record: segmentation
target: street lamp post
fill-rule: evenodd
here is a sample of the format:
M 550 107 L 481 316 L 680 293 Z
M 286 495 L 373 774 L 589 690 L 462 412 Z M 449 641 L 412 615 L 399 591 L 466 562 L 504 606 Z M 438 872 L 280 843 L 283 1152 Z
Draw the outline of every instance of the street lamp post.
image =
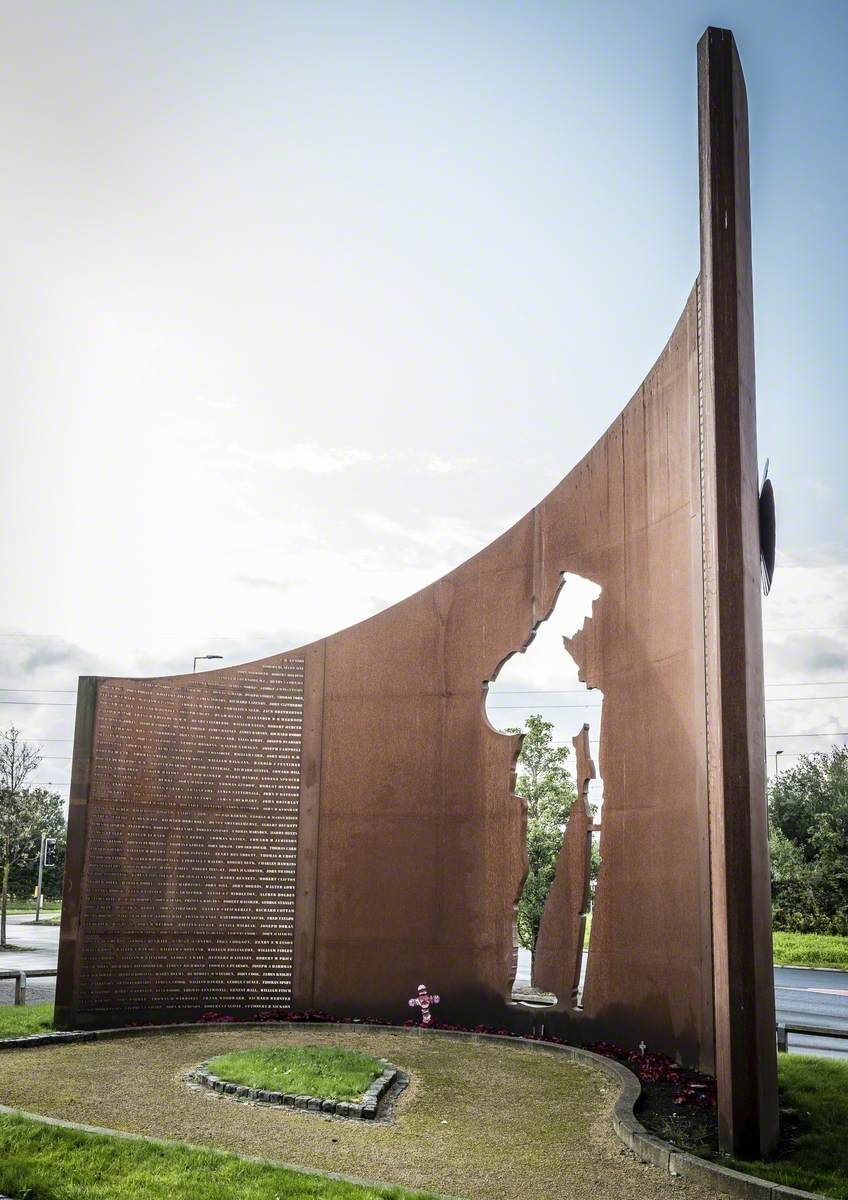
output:
M 775 776 L 779 775 L 779 756 L 785 752 L 781 749 L 775 751 Z
M 194 656 L 193 665 L 193 673 L 196 673 L 196 665 L 198 661 L 207 660 L 220 660 L 224 656 L 216 654 L 208 654 L 204 655 Z

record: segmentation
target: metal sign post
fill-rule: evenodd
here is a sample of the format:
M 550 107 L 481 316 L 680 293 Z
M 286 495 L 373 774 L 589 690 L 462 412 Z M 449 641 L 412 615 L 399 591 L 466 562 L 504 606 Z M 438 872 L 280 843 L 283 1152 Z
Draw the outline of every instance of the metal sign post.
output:
M 42 905 L 42 892 L 43 870 L 47 837 L 45 833 L 42 833 L 39 857 L 35 923 L 39 924 Z
M 37 894 L 37 902 L 35 922 L 39 924 L 43 901 L 42 897 L 43 887 L 43 867 L 54 867 L 56 863 L 56 839 L 48 837 L 44 832 L 41 837 L 41 845 L 39 859 Z

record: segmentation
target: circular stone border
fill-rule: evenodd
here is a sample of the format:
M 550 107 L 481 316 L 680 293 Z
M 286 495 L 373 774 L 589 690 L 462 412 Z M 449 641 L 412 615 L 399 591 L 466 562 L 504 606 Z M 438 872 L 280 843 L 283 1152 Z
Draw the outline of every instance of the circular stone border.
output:
M 359 1102 L 345 1101 L 322 1097 L 253 1088 L 221 1079 L 209 1070 L 209 1062 L 202 1063 L 185 1078 L 205 1089 L 241 1101 L 248 1101 L 267 1106 L 282 1106 L 325 1115 L 329 1114 L 348 1119 L 373 1120 L 377 1118 L 379 1106 L 385 1095 L 401 1076 L 398 1068 L 384 1059 L 379 1059 L 383 1067 L 382 1072 L 367 1088 Z
M 557 1053 L 591 1066 L 620 1085 L 620 1092 L 613 1109 L 612 1124 L 616 1137 L 642 1161 L 718 1192 L 747 1200 L 829 1200 L 821 1194 L 797 1189 L 733 1170 L 718 1163 L 699 1158 L 649 1133 L 635 1116 L 634 1107 L 641 1095 L 641 1086 L 636 1076 L 619 1062 L 579 1047 L 518 1036 L 460 1031 L 418 1026 L 373 1025 L 356 1022 L 229 1022 L 212 1025 L 232 1029 L 262 1029 L 301 1028 L 309 1024 L 325 1029 L 349 1032 L 353 1030 L 395 1032 L 421 1037 L 438 1037 L 497 1044 L 510 1043 L 541 1053 Z M 204 1028 L 203 1023 L 192 1022 L 166 1025 L 131 1026 L 89 1031 L 58 1031 L 0 1039 L 0 1051 L 74 1042 L 86 1042 L 190 1030 L 196 1032 Z M 188 1145 L 145 1136 L 81 1125 L 0 1104 L 0 1112 L 34 1119 L 46 1124 L 111 1135 L 155 1144 Z M 294 1171 L 311 1175 L 324 1175 L 360 1184 L 369 1182 L 328 1172 L 311 1171 L 294 1164 L 278 1164 Z M 253 1161 L 266 1161 L 243 1155 L 235 1155 Z

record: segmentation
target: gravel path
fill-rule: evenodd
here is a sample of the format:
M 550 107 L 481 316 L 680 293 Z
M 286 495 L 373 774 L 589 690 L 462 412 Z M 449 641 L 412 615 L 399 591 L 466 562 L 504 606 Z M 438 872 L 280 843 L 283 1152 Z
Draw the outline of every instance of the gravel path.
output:
M 85 1123 L 200 1144 L 476 1200 L 631 1200 L 635 1197 L 705 1200 L 714 1194 L 637 1161 L 616 1139 L 609 1123 L 615 1087 L 587 1066 L 513 1045 L 495 1046 L 364 1029 L 341 1032 L 295 1026 L 257 1031 L 213 1027 L 127 1039 L 0 1053 L 0 1102 L 29 1111 Z M 187 1087 L 182 1078 L 194 1065 L 226 1050 L 284 1043 L 341 1045 L 389 1059 L 411 1075 L 411 1085 L 399 1100 L 392 1124 L 376 1125 L 250 1105 Z

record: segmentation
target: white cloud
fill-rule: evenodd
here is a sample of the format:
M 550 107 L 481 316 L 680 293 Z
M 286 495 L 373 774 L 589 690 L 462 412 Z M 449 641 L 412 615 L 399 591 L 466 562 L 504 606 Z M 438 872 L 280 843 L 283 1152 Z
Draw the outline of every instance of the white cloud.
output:
M 827 649 L 823 642 L 841 642 L 848 631 L 848 562 L 818 557 L 812 560 L 783 554 L 778 559 L 772 591 L 763 601 L 763 622 L 767 649 L 782 647 L 791 653 L 793 669 L 812 677 L 816 672 L 829 669 L 825 663 L 819 661 L 819 653 Z M 809 650 L 809 664 L 804 663 L 804 646 Z M 835 662 L 836 670 L 845 669 Z
M 478 468 L 480 464 L 477 458 L 460 456 L 452 458 L 439 456 L 428 459 L 421 467 L 421 471 L 439 475 L 447 475 L 470 471 Z
M 799 553 L 779 555 L 772 592 L 763 601 L 768 766 L 770 771 L 776 770 L 775 752 L 780 750 L 783 769 L 796 765 L 799 756 L 825 750 L 847 741 L 840 731 L 848 728 L 848 623 L 848 562 L 820 547 L 812 547 Z
M 236 453 L 280 471 L 302 471 L 310 474 L 325 475 L 336 473 L 364 463 L 382 462 L 385 456 L 369 451 L 352 447 L 334 448 L 303 442 L 294 445 L 267 451 L 254 451 L 236 447 Z

